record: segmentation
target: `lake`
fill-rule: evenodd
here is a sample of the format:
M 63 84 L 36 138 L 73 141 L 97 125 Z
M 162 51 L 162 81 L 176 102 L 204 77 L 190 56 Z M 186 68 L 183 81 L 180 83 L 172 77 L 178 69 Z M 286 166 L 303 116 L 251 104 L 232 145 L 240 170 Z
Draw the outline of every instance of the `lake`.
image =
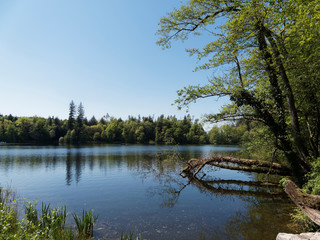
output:
M 121 233 L 138 233 L 145 239 L 275 239 L 278 232 L 291 232 L 289 213 L 293 211 L 294 206 L 280 188 L 258 188 L 248 181 L 263 181 L 267 176 L 210 167 L 206 167 L 199 172 L 197 181 L 191 181 L 178 175 L 185 163 L 179 159 L 189 160 L 193 158 L 215 154 L 223 154 L 227 155 L 240 149 L 236 147 L 216 146 L 207 145 L 203 146 L 181 146 L 175 147 L 165 146 L 117 145 L 101 145 L 74 147 L 56 146 L 30 146 L 0 145 L 0 185 L 5 188 L 9 186 L 17 192 L 19 197 L 31 200 L 39 200 L 38 206 L 41 207 L 41 202 L 48 203 L 53 207 L 66 205 L 69 213 L 74 212 L 81 214 L 83 209 L 88 210 L 92 209 L 99 215 L 94 234 L 96 239 L 118 239 Z

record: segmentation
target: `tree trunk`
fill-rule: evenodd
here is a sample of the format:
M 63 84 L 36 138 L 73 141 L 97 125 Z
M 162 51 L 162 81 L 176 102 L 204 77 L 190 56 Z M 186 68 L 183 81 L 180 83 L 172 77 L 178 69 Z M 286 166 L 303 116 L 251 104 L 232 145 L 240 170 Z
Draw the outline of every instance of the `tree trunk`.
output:
M 261 51 L 263 60 L 264 60 L 266 72 L 268 73 L 270 85 L 272 89 L 272 93 L 276 104 L 276 108 L 278 117 L 278 121 L 276 126 L 270 128 L 280 142 L 282 150 L 291 166 L 293 173 L 301 185 L 303 181 L 303 175 L 308 171 L 310 171 L 310 166 L 307 159 L 308 155 L 308 152 L 301 135 L 297 112 L 295 105 L 295 100 L 284 66 L 280 58 L 280 53 L 274 40 L 270 32 L 265 28 L 261 22 L 257 24 L 259 50 Z M 292 132 L 294 139 L 294 143 L 299 155 L 296 154 L 293 150 L 286 131 L 287 127 L 284 117 L 284 109 L 282 95 L 278 82 L 278 75 L 279 73 L 285 88 L 288 101 L 288 108 L 290 115 L 292 126 Z M 269 52 L 266 37 L 270 43 L 275 59 L 274 63 L 272 54 Z M 277 63 L 278 71 L 273 67 Z
M 288 176 L 292 174 L 290 169 L 280 164 L 264 161 L 259 161 L 247 159 L 243 159 L 230 157 L 224 157 L 214 156 L 207 159 L 192 159 L 188 161 L 186 165 L 180 173 L 181 175 L 183 174 L 186 176 L 191 175 L 196 176 L 204 166 L 209 165 L 227 169 L 234 170 L 239 170 L 243 171 L 260 173 L 273 174 Z
M 285 191 L 291 199 L 308 217 L 315 223 L 320 226 L 320 196 L 318 195 L 311 195 L 304 192 L 300 189 L 290 180 L 288 180 L 285 186 Z
M 295 145 L 300 156 L 302 164 L 306 171 L 310 171 L 310 166 L 308 160 L 309 153 L 305 145 L 304 140 L 301 134 L 300 127 L 297 110 L 295 104 L 295 100 L 293 92 L 284 66 L 280 56 L 280 52 L 277 44 L 275 40 L 272 35 L 271 31 L 263 26 L 262 25 L 262 29 L 271 45 L 271 46 L 280 75 L 285 88 L 288 102 L 288 109 L 290 113 L 292 127 L 292 131 L 294 139 Z

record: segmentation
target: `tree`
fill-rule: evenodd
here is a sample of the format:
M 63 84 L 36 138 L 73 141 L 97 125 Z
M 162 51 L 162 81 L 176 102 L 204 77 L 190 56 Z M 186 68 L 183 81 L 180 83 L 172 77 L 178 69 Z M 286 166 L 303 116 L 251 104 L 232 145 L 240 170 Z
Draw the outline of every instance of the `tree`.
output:
M 247 132 L 247 127 L 245 124 L 241 123 L 237 123 L 236 125 L 231 124 L 223 125 L 219 127 L 214 127 L 209 131 L 208 135 L 210 143 L 214 144 L 223 145 L 241 145 L 243 136 L 246 136 Z
M 179 109 L 202 98 L 229 96 L 230 104 L 224 107 L 220 113 L 206 115 L 206 120 L 213 122 L 228 120 L 245 119 L 262 122 L 269 129 L 273 136 L 275 148 L 283 152 L 295 175 L 302 182 L 302 175 L 310 170 L 310 157 L 317 158 L 319 154 L 320 118 L 319 103 L 320 85 L 320 50 L 320 25 L 318 20 L 320 13 L 320 3 L 316 0 L 305 1 L 255 0 L 246 1 L 242 0 L 190 0 L 160 20 L 159 39 L 158 44 L 164 47 L 170 47 L 172 40 L 186 40 L 193 33 L 197 35 L 207 33 L 212 36 L 213 41 L 208 42 L 202 49 L 196 48 L 187 50 L 192 55 L 196 55 L 203 64 L 199 65 L 196 70 L 223 69 L 226 74 L 222 75 L 215 74 L 208 84 L 203 86 L 198 85 L 186 87 L 178 92 L 176 103 Z
M 33 125 L 31 127 L 30 131 L 30 135 L 33 140 L 37 142 L 46 142 L 50 139 L 50 135 L 48 129 L 48 128 L 46 125 L 46 120 L 43 118 L 37 118 L 35 117 L 33 121 Z
M 93 117 L 89 120 L 88 125 L 91 126 L 99 124 L 98 123 L 98 122 L 94 116 L 91 116 Z
M 5 140 L 8 142 L 13 143 L 17 141 L 17 139 L 18 135 L 17 130 L 14 124 L 10 121 L 8 121 L 8 123 L 5 133 Z
M 30 141 L 30 136 L 31 128 L 33 124 L 32 120 L 29 118 L 24 117 L 20 117 L 16 122 L 17 129 L 19 140 L 19 141 L 24 142 Z
M 135 143 L 136 141 L 136 134 L 135 132 L 137 128 L 138 123 L 132 119 L 124 123 L 122 131 L 122 138 L 125 143 Z
M 82 102 L 81 101 L 78 107 L 77 113 L 76 126 L 75 130 L 76 136 L 76 142 L 78 143 L 82 141 L 82 136 L 84 124 L 84 108 L 82 104 Z
M 5 120 L 3 116 L 0 116 L 0 142 L 4 141 L 5 139 L 5 126 L 4 122 Z
M 84 119 L 84 108 L 82 104 L 82 103 L 81 101 L 78 107 L 77 114 L 77 122 L 78 124 L 82 124 Z
M 75 120 L 76 109 L 76 105 L 74 104 L 73 99 L 70 103 L 69 108 L 69 112 L 68 125 L 68 129 L 71 130 L 74 128 Z
M 136 130 L 135 133 L 137 139 L 137 143 L 146 143 L 145 129 L 144 128 L 141 124 Z

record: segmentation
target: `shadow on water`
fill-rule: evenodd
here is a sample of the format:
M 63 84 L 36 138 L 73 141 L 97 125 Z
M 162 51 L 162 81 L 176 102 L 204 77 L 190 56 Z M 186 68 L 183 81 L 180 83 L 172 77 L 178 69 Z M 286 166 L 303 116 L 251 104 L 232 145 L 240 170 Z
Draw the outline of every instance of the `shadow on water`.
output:
M 149 189 L 149 196 L 153 197 L 157 195 L 162 198 L 161 208 L 173 208 L 178 202 L 180 197 L 187 188 L 193 186 L 202 194 L 216 198 L 228 198 L 228 197 L 241 199 L 243 211 L 236 211 L 231 218 L 223 224 L 214 227 L 214 229 L 204 227 L 198 234 L 198 239 L 225 239 L 229 240 L 240 239 L 250 240 L 263 239 L 275 239 L 278 232 L 290 232 L 295 233 L 299 231 L 291 221 L 290 215 L 294 210 L 295 206 L 291 202 L 281 187 L 278 183 L 280 178 L 276 176 L 269 176 L 265 174 L 251 174 L 253 178 L 251 181 L 211 178 L 204 174 L 200 177 L 186 176 L 187 181 L 185 183 L 182 178 L 173 178 L 171 174 L 162 170 L 167 168 L 167 161 L 159 163 L 161 171 L 157 173 L 153 173 L 156 178 L 161 179 L 158 187 Z M 218 170 L 213 167 L 211 173 Z M 176 164 L 174 160 L 170 163 Z M 175 175 L 179 174 L 176 170 Z
M 290 202 L 280 187 L 276 184 L 278 180 L 261 174 L 251 174 L 219 169 L 214 167 L 206 167 L 199 173 L 200 177 L 193 177 L 183 178 L 178 174 L 186 162 L 181 159 L 188 159 L 210 154 L 214 151 L 223 151 L 223 148 L 217 149 L 210 147 L 179 147 L 177 151 L 167 147 L 145 146 L 109 146 L 70 148 L 60 147 L 10 147 L 0 149 L 0 174 L 6 174 L 12 176 L 20 170 L 26 172 L 31 179 L 30 183 L 34 184 L 37 180 L 37 174 L 42 168 L 45 175 L 54 179 L 51 186 L 55 186 L 61 173 L 64 186 L 60 186 L 61 190 L 56 190 L 55 195 L 62 195 L 56 202 L 62 202 L 68 197 L 67 206 L 71 205 L 76 211 L 80 211 L 85 207 L 77 202 L 86 201 L 85 205 L 95 209 L 100 216 L 95 234 L 97 238 L 116 239 L 123 231 L 141 233 L 143 238 L 150 239 L 274 239 L 278 232 L 293 232 L 289 219 L 289 215 L 294 206 Z M 272 180 L 275 184 L 265 184 L 266 177 Z M 40 191 L 54 191 L 46 186 Z M 4 178 L 0 178 L 3 183 Z

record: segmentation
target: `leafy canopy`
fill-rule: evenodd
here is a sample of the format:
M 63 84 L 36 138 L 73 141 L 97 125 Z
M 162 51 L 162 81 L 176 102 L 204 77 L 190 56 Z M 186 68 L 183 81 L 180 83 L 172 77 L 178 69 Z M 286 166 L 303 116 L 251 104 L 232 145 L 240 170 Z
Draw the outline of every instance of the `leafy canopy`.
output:
M 308 170 L 310 166 L 308 158 L 319 156 L 320 114 L 319 107 L 320 79 L 319 75 L 320 63 L 320 3 L 316 0 L 221 0 L 189 0 L 179 8 L 174 10 L 160 20 L 159 37 L 158 44 L 165 48 L 171 47 L 172 41 L 179 40 L 185 41 L 192 35 L 208 34 L 212 38 L 201 48 L 188 49 L 189 54 L 197 57 L 200 63 L 195 70 L 209 70 L 213 72 L 213 76 L 206 85 L 196 85 L 188 86 L 178 91 L 178 98 L 175 102 L 179 108 L 185 107 L 201 98 L 216 97 L 229 97 L 230 101 L 218 114 L 209 114 L 205 116 L 205 120 L 215 122 L 225 120 L 248 119 L 262 122 L 269 128 L 275 139 L 275 147 L 285 152 L 286 156 L 292 164 L 292 168 Z M 298 157 L 297 161 L 291 159 Z

